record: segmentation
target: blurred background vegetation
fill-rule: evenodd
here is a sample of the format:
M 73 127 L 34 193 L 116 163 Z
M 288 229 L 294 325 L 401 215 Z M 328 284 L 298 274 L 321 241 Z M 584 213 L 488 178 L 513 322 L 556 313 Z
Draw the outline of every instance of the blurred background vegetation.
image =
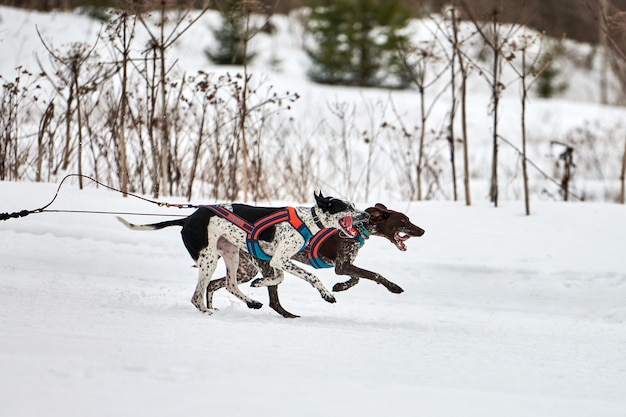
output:
M 494 8 L 498 9 L 500 22 L 513 22 L 523 24 L 545 32 L 551 36 L 560 37 L 565 34 L 568 38 L 597 44 L 599 37 L 597 10 L 604 1 L 610 14 L 626 10 L 626 0 L 466 0 L 467 4 L 475 11 L 475 17 L 487 17 Z M 127 8 L 147 10 L 160 8 L 164 2 L 171 8 L 203 7 L 207 0 L 0 0 L 0 4 L 43 11 L 72 9 L 78 7 L 106 7 Z M 441 10 L 442 6 L 450 4 L 452 0 L 402 0 L 410 10 L 413 17 L 419 17 Z M 317 3 L 310 0 L 262 0 L 268 8 L 276 13 L 287 13 L 293 9 Z M 377 0 L 385 4 L 387 0 Z

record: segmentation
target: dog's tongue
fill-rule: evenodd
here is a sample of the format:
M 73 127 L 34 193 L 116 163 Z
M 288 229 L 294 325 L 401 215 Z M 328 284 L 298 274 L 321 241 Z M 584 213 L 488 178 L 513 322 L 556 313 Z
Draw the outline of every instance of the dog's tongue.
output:
M 396 243 L 400 250 L 404 251 L 408 250 L 404 242 L 410 238 L 410 235 L 406 234 L 401 234 L 397 231 L 394 235 L 394 236 Z
M 348 216 L 346 216 L 341 220 L 341 224 L 345 231 L 353 237 L 357 236 L 358 232 L 353 227 L 353 221 L 352 217 Z

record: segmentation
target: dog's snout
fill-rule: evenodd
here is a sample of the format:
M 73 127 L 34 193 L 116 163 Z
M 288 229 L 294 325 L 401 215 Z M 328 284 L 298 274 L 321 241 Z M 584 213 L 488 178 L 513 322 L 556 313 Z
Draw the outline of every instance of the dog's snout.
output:
M 370 214 L 366 212 L 362 211 L 357 214 L 358 215 L 353 216 L 353 219 L 356 221 L 368 221 L 370 218 Z

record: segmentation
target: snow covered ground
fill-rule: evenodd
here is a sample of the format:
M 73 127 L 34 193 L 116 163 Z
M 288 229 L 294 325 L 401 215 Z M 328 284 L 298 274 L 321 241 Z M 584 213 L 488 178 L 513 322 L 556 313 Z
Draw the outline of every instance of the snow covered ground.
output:
M 398 296 L 368 281 L 337 295 L 337 304 L 327 304 L 311 286 L 289 275 L 280 290 L 284 307 L 303 317 L 285 320 L 266 306 L 252 311 L 223 290 L 216 294 L 215 305 L 220 310 L 211 316 L 200 314 L 189 302 L 197 277 L 175 227 L 156 232 L 132 232 L 121 225 L 110 215 L 43 213 L 0 223 L 0 416 L 164 416 L 198 414 L 237 416 L 530 416 L 623 416 L 626 411 L 626 279 L 624 207 L 610 204 L 538 202 L 533 216 L 525 217 L 521 202 L 505 201 L 496 210 L 483 202 L 469 208 L 451 202 L 399 203 L 384 201 L 391 208 L 409 213 L 411 220 L 426 230 L 424 237 L 408 240 L 409 251 L 402 253 L 384 239 L 371 238 L 358 257 L 356 264 L 379 272 L 406 290 Z M 101 188 L 79 191 L 75 185 L 67 185 L 50 209 L 106 210 L 180 215 L 191 211 L 157 207 Z M 0 212 L 39 208 L 55 194 L 56 184 L 0 183 Z M 267 304 L 265 290 L 242 285 L 242 291 Z M 331 271 L 316 272 L 329 289 L 338 280 Z M 125 216 L 135 222 L 153 222 L 164 217 Z M 359 203 L 363 208 L 377 201 Z
M 193 413 L 214 416 L 297 416 L 588 417 L 626 416 L 626 266 L 624 251 L 626 232 L 624 207 L 607 203 L 566 203 L 539 201 L 544 185 L 537 184 L 529 218 L 522 213 L 517 157 L 504 155 L 510 179 L 502 182 L 502 200 L 497 210 L 485 202 L 490 142 L 489 99 L 484 82 L 476 74 L 470 87 L 473 96 L 470 125 L 473 207 L 451 202 L 406 203 L 399 198 L 390 162 L 381 157 L 377 165 L 392 178 L 380 181 L 367 199 L 351 188 L 361 209 L 378 202 L 405 213 L 427 233 L 408 242 L 409 252 L 400 252 L 387 241 L 373 237 L 361 251 L 356 264 L 378 272 L 406 289 L 398 296 L 368 281 L 337 295 L 337 304 L 327 304 L 311 286 L 291 276 L 279 287 L 284 307 L 303 317 L 287 321 L 267 307 L 252 311 L 223 290 L 215 295 L 216 314 L 203 316 L 190 303 L 197 274 L 175 228 L 149 233 L 131 232 L 109 215 L 46 213 L 0 222 L 0 417 L 177 416 Z M 597 166 L 608 167 L 602 176 L 575 179 L 581 191 L 607 201 L 614 199 L 623 144 L 624 108 L 593 105 L 596 82 L 593 74 L 570 71 L 573 86 L 561 100 L 532 100 L 528 116 L 530 152 L 546 171 L 552 168 L 549 140 L 566 138 L 569 132 L 585 125 L 597 136 Z M 301 97 L 291 114 L 306 131 L 328 117 L 328 103 L 339 99 L 356 105 L 357 123 L 376 123 L 366 109 L 391 96 L 410 121 L 416 118 L 416 91 L 393 92 L 316 86 L 306 80 L 306 60 L 294 22 L 279 18 L 276 38 L 259 37 L 260 52 L 254 71 L 269 71 L 271 60 L 281 68 L 269 77 L 279 91 L 297 91 Z M 75 41 L 91 42 L 101 26 L 82 15 L 30 13 L 0 7 L 0 73 L 10 80 L 16 65 L 37 69 L 35 57 L 47 63 L 35 27 L 56 47 Z M 51 210 L 89 210 L 179 215 L 191 212 L 158 207 L 90 185 L 82 192 L 74 184 L 65 186 Z M 0 182 L 0 213 L 41 207 L 53 197 L 58 185 Z M 183 70 L 208 69 L 202 50 L 208 46 L 206 21 L 200 22 L 173 48 Z M 519 101 L 515 87 L 509 86 L 503 98 L 501 124 L 505 138 L 519 138 Z M 433 126 L 440 126 L 447 110 L 443 101 L 433 109 Z M 267 305 L 266 290 L 241 286 L 246 293 Z M 342 279 L 325 270 L 316 272 L 328 288 Z M 135 223 L 159 221 L 164 217 L 124 216 Z

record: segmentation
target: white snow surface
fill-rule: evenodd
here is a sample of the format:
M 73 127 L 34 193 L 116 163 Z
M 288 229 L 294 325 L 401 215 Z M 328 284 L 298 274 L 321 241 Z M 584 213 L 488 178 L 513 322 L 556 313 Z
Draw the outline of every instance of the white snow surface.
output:
M 488 92 L 480 79 L 469 86 L 475 97 L 471 110 L 473 207 L 451 202 L 406 203 L 383 181 L 368 198 L 357 197 L 360 209 L 378 202 L 408 214 L 427 234 L 407 241 L 408 252 L 400 252 L 389 241 L 374 237 L 366 243 L 355 264 L 380 273 L 406 290 L 398 296 L 367 280 L 346 292 L 336 293 L 337 304 L 325 303 L 313 287 L 289 275 L 279 289 L 283 306 L 302 318 L 285 320 L 267 307 L 266 290 L 242 284 L 242 290 L 266 305 L 253 311 L 222 289 L 215 296 L 216 314 L 201 314 L 189 303 L 198 275 L 175 227 L 153 232 L 130 232 L 110 214 L 42 213 L 0 223 L 0 417 L 139 416 L 306 416 L 581 417 L 623 417 L 626 413 L 626 263 L 624 256 L 626 225 L 624 207 L 607 203 L 565 203 L 532 199 L 532 216 L 525 216 L 519 192 L 509 183 L 497 209 L 485 201 L 489 160 L 489 142 Z M 316 126 L 332 100 L 367 104 L 392 94 L 383 90 L 316 86 L 305 79 L 307 63 L 295 25 L 280 17 L 278 44 L 259 36 L 260 55 L 255 71 L 270 71 L 270 58 L 277 58 L 281 72 L 269 76 L 279 90 L 297 91 L 302 97 L 292 111 L 300 123 Z M 0 17 L 1 74 L 9 78 L 18 64 L 37 69 L 35 57 L 47 63 L 34 26 L 55 48 L 74 41 L 91 41 L 101 26 L 82 15 L 33 13 L 2 7 Z M 624 108 L 592 104 L 595 82 L 590 74 L 571 72 L 572 79 L 581 79 L 560 100 L 533 100 L 528 117 L 532 153 L 539 161 L 551 137 L 558 139 L 577 126 L 623 126 Z M 124 215 L 133 223 L 151 223 L 192 211 L 160 207 L 89 185 L 81 192 L 74 183 L 64 186 L 50 210 L 85 210 L 164 214 L 169 217 Z M 43 207 L 56 192 L 57 184 L 0 182 L 0 213 Z M 207 68 L 202 51 L 208 45 L 206 22 L 201 22 L 174 47 L 183 69 Z M 503 99 L 502 128 L 506 137 L 517 137 L 519 107 L 516 88 L 509 88 Z M 610 157 L 600 159 L 611 167 L 620 160 L 624 137 L 611 142 L 599 134 Z M 393 92 L 400 108 L 415 115 L 415 91 Z M 328 288 L 346 277 L 337 277 L 331 269 L 314 271 Z M 602 190 L 616 190 L 616 169 L 603 180 Z M 394 172 L 384 160 L 379 164 L 388 176 Z M 445 116 L 442 102 L 433 112 Z M 350 188 L 342 197 L 360 195 Z M 358 111 L 359 118 L 371 118 L 366 111 Z M 216 278 L 225 272 L 221 265 Z
M 41 213 L 0 223 L 0 416 L 163 416 L 200 414 L 238 416 L 546 416 L 623 416 L 626 409 L 626 263 L 623 250 L 626 231 L 623 206 L 600 203 L 537 202 L 532 216 L 524 216 L 522 202 L 505 201 L 496 209 L 483 202 L 469 208 L 453 202 L 388 203 L 388 207 L 407 213 L 427 234 L 408 241 L 408 252 L 401 252 L 383 238 L 371 237 L 360 253 L 355 264 L 379 272 L 405 289 L 399 296 L 365 279 L 351 290 L 336 294 L 337 304 L 327 304 L 311 286 L 289 275 L 279 289 L 284 306 L 302 318 L 284 319 L 268 308 L 265 289 L 241 285 L 243 291 L 266 305 L 253 311 L 222 289 L 216 294 L 214 315 L 200 314 L 190 302 L 197 274 L 175 227 L 153 232 L 129 231 L 111 215 L 64 213 Z M 181 215 L 192 211 L 159 207 L 100 188 L 79 191 L 75 185 L 64 185 L 50 210 L 96 210 Z M 2 211 L 40 208 L 55 194 L 56 184 L 0 183 Z M 328 288 L 341 279 L 328 270 L 315 271 Z M 162 221 L 165 217 L 124 215 L 136 224 Z

